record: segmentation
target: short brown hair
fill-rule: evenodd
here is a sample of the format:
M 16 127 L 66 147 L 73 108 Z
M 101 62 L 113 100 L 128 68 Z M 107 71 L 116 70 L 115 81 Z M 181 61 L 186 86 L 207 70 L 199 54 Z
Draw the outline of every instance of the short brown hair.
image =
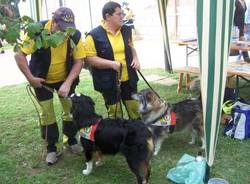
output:
M 108 14 L 112 16 L 115 11 L 116 8 L 118 8 L 116 7 L 121 8 L 121 5 L 120 4 L 116 2 L 111 1 L 107 3 L 103 6 L 102 13 L 103 19 L 106 20 L 106 14 Z

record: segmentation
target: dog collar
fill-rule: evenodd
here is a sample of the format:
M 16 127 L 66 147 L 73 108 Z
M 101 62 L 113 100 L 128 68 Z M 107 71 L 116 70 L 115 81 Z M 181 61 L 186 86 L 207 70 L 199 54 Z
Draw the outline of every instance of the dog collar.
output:
M 162 117 L 154 123 L 151 125 L 156 126 L 165 126 L 163 127 L 168 126 L 175 125 L 176 123 L 176 113 L 172 111 L 171 113 L 170 111 L 170 115 L 167 113 Z
M 97 121 L 98 122 L 88 127 L 81 128 L 79 132 L 80 136 L 86 139 L 90 140 L 94 142 L 95 141 L 94 138 L 95 133 L 96 129 L 99 124 L 99 123 L 101 120 L 102 119 L 98 119 Z

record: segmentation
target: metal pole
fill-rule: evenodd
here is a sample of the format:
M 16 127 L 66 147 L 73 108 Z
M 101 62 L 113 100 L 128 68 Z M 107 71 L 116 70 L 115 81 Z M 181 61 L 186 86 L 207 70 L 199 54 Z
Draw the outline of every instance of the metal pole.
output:
M 174 32 L 175 36 L 175 40 L 177 40 L 178 34 L 178 15 L 179 17 L 178 12 L 178 8 L 177 8 L 179 5 L 179 0 L 175 0 L 175 34 Z
M 90 17 L 91 29 L 92 31 L 93 27 L 92 15 L 91 2 L 90 0 L 88 1 L 89 3 L 88 2 L 89 6 L 89 13 Z
M 36 11 L 36 15 L 37 21 L 40 21 L 40 9 L 39 0 L 35 0 Z
M 64 5 L 63 0 L 59 0 L 59 6 L 62 7 Z
M 46 18 L 47 20 L 49 16 L 48 15 L 48 9 L 47 0 L 44 0 L 45 7 L 46 11 Z

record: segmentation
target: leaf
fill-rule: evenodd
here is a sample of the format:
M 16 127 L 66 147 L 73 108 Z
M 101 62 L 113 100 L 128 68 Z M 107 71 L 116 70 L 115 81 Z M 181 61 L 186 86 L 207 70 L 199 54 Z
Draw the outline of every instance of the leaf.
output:
M 27 28 L 26 32 L 27 31 L 28 32 L 28 36 L 32 39 L 36 36 L 38 36 L 36 35 L 42 31 L 42 25 L 39 23 L 28 23 Z
M 34 23 L 34 19 L 33 21 L 30 17 L 26 16 L 23 16 L 21 19 L 21 21 L 30 23 Z
M 73 40 L 70 38 L 70 46 L 72 49 L 76 47 L 76 46 Z
M 65 41 L 65 37 L 63 33 L 64 32 L 57 32 L 55 33 L 50 36 L 49 43 L 52 47 L 55 47 L 62 43 L 63 43 L 64 39 Z
M 42 45 L 41 37 L 40 36 L 36 38 L 35 46 L 38 50 L 39 49 L 43 46 Z
M 19 31 L 18 31 L 13 27 L 12 27 L 8 29 L 9 30 L 4 33 L 5 40 L 9 43 L 15 43 L 19 37 Z
M 70 35 L 71 36 L 75 33 L 76 29 L 72 27 L 67 27 L 65 30 L 67 35 Z

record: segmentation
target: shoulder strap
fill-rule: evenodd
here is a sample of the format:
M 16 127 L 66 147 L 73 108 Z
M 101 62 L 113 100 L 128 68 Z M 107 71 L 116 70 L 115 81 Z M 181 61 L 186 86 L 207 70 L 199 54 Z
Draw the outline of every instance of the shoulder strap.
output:
M 77 45 L 81 37 L 81 32 L 78 30 L 77 29 L 73 36 L 70 36 L 70 37 L 73 41 L 75 45 Z

